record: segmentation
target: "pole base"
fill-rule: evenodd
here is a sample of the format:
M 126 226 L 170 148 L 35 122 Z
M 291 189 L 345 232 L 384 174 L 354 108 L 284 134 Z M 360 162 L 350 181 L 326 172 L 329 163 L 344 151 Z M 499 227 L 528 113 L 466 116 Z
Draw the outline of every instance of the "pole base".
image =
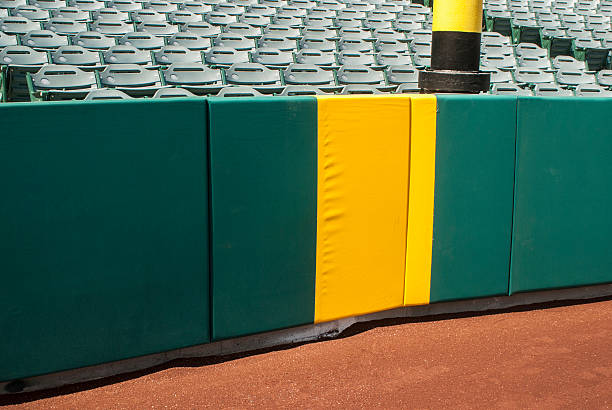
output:
M 422 93 L 454 93 L 475 94 L 488 91 L 490 86 L 490 74 L 482 72 L 450 71 L 452 70 L 425 70 L 419 72 L 418 83 Z

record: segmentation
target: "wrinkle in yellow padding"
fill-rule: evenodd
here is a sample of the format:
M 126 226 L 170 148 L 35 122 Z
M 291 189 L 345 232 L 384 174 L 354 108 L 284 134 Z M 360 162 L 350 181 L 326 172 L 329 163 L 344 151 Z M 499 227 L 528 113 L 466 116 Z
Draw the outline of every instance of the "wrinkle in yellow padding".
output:
M 411 107 L 412 116 L 411 129 L 410 170 L 407 240 L 406 245 L 406 271 L 404 305 L 415 305 L 428 304 L 430 299 L 434 206 L 435 174 L 437 100 L 435 96 L 413 96 Z
M 404 285 L 410 130 L 410 96 L 385 96 L 318 97 L 318 202 L 315 322 L 323 322 L 402 306 Z

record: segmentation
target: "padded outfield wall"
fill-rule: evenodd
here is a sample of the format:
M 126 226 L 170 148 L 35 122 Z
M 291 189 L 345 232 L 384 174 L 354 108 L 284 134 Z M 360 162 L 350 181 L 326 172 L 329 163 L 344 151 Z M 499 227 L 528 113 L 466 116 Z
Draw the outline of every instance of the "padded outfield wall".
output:
M 392 95 L 239 99 L 223 98 L 116 102 L 13 104 L 0 105 L 0 186 L 5 198 L 0 204 L 2 283 L 0 290 L 0 381 L 56 372 L 231 338 L 413 305 L 612 282 L 611 259 L 606 240 L 612 221 L 608 208 L 612 190 L 611 101 L 604 99 Z

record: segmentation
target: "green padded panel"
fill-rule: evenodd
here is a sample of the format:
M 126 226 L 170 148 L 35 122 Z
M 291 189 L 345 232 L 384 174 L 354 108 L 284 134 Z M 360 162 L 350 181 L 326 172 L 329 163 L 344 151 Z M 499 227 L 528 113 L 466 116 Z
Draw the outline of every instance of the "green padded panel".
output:
M 612 128 L 612 100 L 580 98 L 520 98 L 518 106 L 518 123 L 516 189 L 511 279 L 511 293 L 612 282 L 612 253 L 609 245 L 612 228 L 612 140 L 609 133 Z
M 434 234 L 432 250 L 431 302 L 481 297 L 507 294 L 508 289 L 513 197 L 515 145 L 516 97 L 480 96 L 451 96 L 439 95 L 437 99 L 438 107 L 436 139 L 436 162 L 434 212 Z
M 0 108 L 0 190 L 3 196 L 0 206 L 2 281 L 0 288 L 0 381 L 86 366 L 198 344 L 209 341 L 208 209 L 206 142 L 206 102 L 195 100 L 128 101 L 20 104 L 3 104 Z
M 215 340 L 311 323 L 314 319 L 315 268 L 316 252 L 317 168 L 317 126 L 316 99 L 311 97 L 269 98 L 213 98 L 209 100 L 210 131 L 212 266 L 212 335 Z

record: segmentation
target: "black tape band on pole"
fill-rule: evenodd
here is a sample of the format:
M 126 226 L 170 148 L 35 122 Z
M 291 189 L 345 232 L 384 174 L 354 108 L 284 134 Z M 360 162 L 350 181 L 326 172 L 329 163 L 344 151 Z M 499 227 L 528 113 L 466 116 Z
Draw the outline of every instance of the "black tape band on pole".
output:
M 432 49 L 431 66 L 432 70 L 478 71 L 480 59 L 480 47 L 481 33 L 449 31 L 434 31 L 432 34 Z

